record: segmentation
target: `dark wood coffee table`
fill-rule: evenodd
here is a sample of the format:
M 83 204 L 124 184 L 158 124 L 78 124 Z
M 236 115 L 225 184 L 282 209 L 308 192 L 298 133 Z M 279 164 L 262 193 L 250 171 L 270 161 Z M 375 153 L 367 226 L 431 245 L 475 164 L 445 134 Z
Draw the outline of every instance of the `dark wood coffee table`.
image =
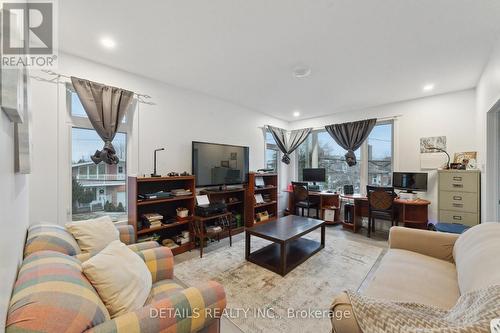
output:
M 324 221 L 293 215 L 289 215 L 274 221 L 263 224 L 246 229 L 246 248 L 245 259 L 251 262 L 284 276 L 296 267 L 323 248 L 325 244 L 325 223 Z M 259 237 L 273 242 L 273 243 L 250 254 L 250 241 L 252 236 Z M 310 232 L 321 227 L 321 240 L 320 242 L 301 237 Z

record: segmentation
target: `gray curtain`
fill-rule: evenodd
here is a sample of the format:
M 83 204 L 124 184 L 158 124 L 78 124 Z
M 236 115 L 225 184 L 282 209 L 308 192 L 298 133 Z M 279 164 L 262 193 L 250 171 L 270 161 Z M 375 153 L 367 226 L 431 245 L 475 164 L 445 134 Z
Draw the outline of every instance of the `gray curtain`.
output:
M 357 164 L 356 158 L 354 151 L 360 148 L 363 143 L 368 137 L 376 123 L 376 119 L 367 119 L 367 120 L 338 124 L 336 124 L 325 126 L 326 130 L 335 141 L 343 148 L 347 150 L 345 157 L 346 161 L 349 166 L 353 166 Z
M 102 150 L 97 150 L 93 156 L 91 156 L 92 161 L 96 164 L 103 162 L 107 164 L 117 164 L 119 161 L 112 143 L 119 126 L 122 123 L 123 119 L 133 102 L 134 93 L 129 91 L 74 77 L 71 77 L 72 84 L 93 127 L 104 142 L 104 146 Z
M 289 155 L 296 149 L 306 140 L 312 129 L 310 128 L 295 130 L 291 132 L 289 140 L 286 138 L 286 130 L 268 125 L 266 126 L 274 138 L 278 147 L 284 155 L 283 154 L 282 161 L 286 164 L 290 164 L 290 159 Z

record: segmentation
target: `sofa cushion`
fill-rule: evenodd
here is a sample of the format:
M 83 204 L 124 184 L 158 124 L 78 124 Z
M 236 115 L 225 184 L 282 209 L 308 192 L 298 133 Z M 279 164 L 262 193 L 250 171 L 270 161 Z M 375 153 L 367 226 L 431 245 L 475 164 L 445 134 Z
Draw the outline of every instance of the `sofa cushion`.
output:
M 119 240 L 119 232 L 109 216 L 104 216 L 99 218 L 82 221 L 71 222 L 66 224 L 66 228 L 73 236 L 76 240 L 82 252 L 97 252 L 103 249 L 114 240 Z
M 454 246 L 453 253 L 457 268 L 459 285 L 462 294 L 479 289 L 485 288 L 496 284 L 500 284 L 500 269 L 499 265 L 500 245 L 500 223 L 484 223 L 475 226 L 469 229 L 458 238 Z
M 47 250 L 51 250 L 73 256 L 81 253 L 80 248 L 74 238 L 64 227 L 53 224 L 39 224 L 31 226 L 28 230 L 28 234 L 24 252 L 24 258 L 38 251 Z
M 110 319 L 108 312 L 94 289 L 81 272 L 81 265 L 75 258 L 53 251 L 39 251 L 25 258 L 20 269 L 13 293 L 8 312 L 6 327 L 6 332 L 82 332 L 92 327 L 100 324 Z
M 377 269 L 371 282 L 364 293 L 367 296 L 385 299 L 392 301 L 415 302 L 440 307 L 438 308 L 448 309 L 455 305 L 460 295 L 458 285 L 455 265 L 449 262 L 406 250 L 394 249 L 389 249 L 381 261 L 379 268 Z
M 99 253 L 82 263 L 84 273 L 96 289 L 107 308 L 112 318 L 137 310 L 143 307 L 150 293 L 152 285 L 152 276 L 145 263 L 136 253 L 131 250 L 124 244 L 117 240 L 112 242 Z

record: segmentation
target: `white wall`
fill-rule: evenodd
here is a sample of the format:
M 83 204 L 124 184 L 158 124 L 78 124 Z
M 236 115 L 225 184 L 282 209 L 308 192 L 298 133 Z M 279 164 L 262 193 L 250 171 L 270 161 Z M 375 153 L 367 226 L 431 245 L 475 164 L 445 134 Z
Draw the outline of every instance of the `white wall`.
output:
M 287 123 L 243 107 L 206 95 L 169 85 L 105 66 L 66 54 L 60 54 L 58 72 L 62 74 L 76 76 L 150 95 L 155 106 L 140 104 L 134 118 L 134 130 L 130 139 L 132 152 L 128 159 L 128 174 L 150 174 L 153 169 L 153 148 L 165 147 L 166 151 L 158 152 L 158 172 L 164 174 L 173 171 L 191 171 L 191 141 L 202 141 L 250 146 L 250 170 L 255 170 L 264 166 L 264 136 L 261 127 L 268 124 L 287 128 Z M 45 221 L 63 224 L 67 219 L 67 209 L 70 205 L 70 157 L 69 137 L 71 124 L 66 116 L 65 86 L 43 82 L 33 81 L 33 162 L 33 168 L 31 188 L 31 223 Z
M 2 111 L 0 111 L 0 213 L 0 321 L 0 332 L 5 325 L 5 319 L 8 305 L 15 280 L 17 276 L 17 271 L 22 259 L 23 247 L 26 235 L 26 231 L 28 226 L 28 183 L 27 176 L 14 174 L 14 126 Z
M 492 184 L 497 182 L 496 181 L 491 170 L 492 167 L 496 167 L 494 161 L 488 160 L 489 155 L 491 159 L 495 155 L 491 152 L 487 153 L 487 128 L 489 124 L 487 122 L 488 112 L 492 107 L 500 98 L 500 40 L 499 40 L 491 55 L 488 63 L 484 70 L 477 87 L 477 137 L 480 162 L 484 171 L 482 175 L 482 221 L 490 221 L 497 218 L 495 211 L 498 206 L 498 193 L 492 193 L 498 190 L 498 184 Z
M 475 89 L 390 104 L 351 112 L 340 113 L 291 123 L 289 128 L 321 127 L 326 125 L 372 118 L 381 118 L 401 115 L 395 122 L 394 136 L 395 150 L 395 171 L 420 171 L 420 164 L 419 141 L 421 137 L 436 136 L 447 136 L 447 150 L 452 157 L 454 152 L 469 151 L 477 150 L 476 138 L 474 134 L 476 130 L 475 121 Z M 437 171 L 429 172 L 428 192 L 420 195 L 432 202 L 429 213 L 430 220 L 435 220 L 437 216 Z

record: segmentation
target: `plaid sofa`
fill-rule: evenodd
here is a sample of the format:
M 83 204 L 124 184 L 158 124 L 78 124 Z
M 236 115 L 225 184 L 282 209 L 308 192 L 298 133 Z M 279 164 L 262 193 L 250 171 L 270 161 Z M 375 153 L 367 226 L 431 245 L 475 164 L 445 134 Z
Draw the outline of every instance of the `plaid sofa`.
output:
M 51 250 L 39 251 L 28 255 L 22 263 L 14 289 L 8 312 L 6 328 L 6 333 L 29 332 L 112 332 L 116 333 L 155 332 L 195 332 L 212 333 L 219 332 L 220 315 L 227 304 L 223 287 L 216 282 L 209 282 L 198 287 L 183 288 L 173 280 L 173 255 L 169 248 L 157 247 L 136 252 L 144 261 L 151 272 L 153 281 L 153 287 L 144 307 L 136 311 L 111 319 L 107 310 L 96 291 L 82 273 L 81 263 L 76 257 Z
M 56 251 L 70 256 L 74 256 L 82 262 L 93 256 L 95 253 L 83 253 L 72 235 L 63 226 L 51 224 L 40 224 L 29 227 L 24 253 L 25 258 L 34 253 L 39 251 L 46 250 Z M 120 240 L 135 252 L 160 246 L 157 242 L 152 242 L 136 243 L 135 235 L 133 226 L 129 225 L 117 225 L 116 227 L 119 232 Z

